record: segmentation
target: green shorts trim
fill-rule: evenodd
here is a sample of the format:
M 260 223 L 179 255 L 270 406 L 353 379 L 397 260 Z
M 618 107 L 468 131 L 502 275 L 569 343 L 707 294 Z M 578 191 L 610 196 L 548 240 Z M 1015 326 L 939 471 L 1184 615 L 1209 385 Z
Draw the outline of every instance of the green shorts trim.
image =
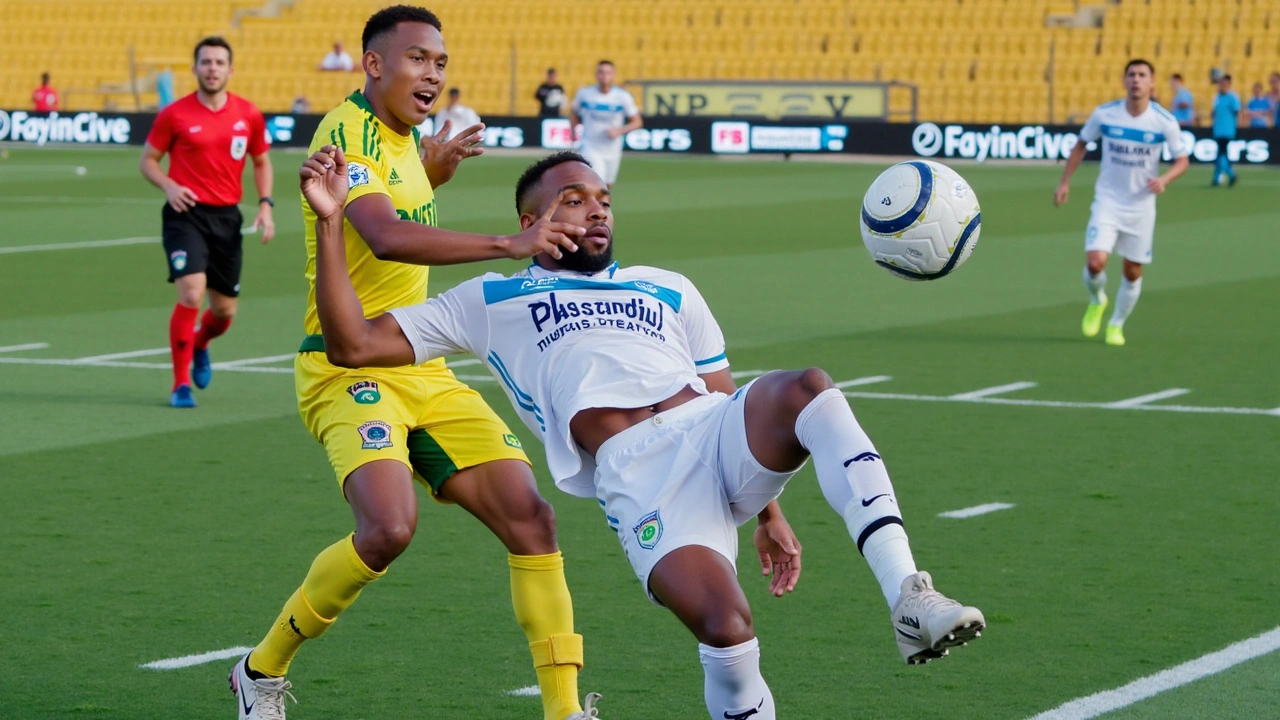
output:
M 410 465 L 413 469 L 430 487 L 434 493 L 438 495 L 441 485 L 458 471 L 458 467 L 436 440 L 424 429 L 409 430 L 406 442 L 408 448 Z

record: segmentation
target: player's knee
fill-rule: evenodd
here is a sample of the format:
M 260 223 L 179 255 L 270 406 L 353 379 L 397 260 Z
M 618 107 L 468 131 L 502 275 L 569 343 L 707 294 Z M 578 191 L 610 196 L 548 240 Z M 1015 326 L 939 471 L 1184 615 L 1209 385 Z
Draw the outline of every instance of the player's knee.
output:
M 374 524 L 368 527 L 359 529 L 356 534 L 355 543 L 359 553 L 375 569 L 381 569 L 388 565 L 408 547 L 416 530 L 416 521 L 393 520 Z
M 722 648 L 735 646 L 747 642 L 755 636 L 752 617 L 747 609 L 734 607 L 725 609 L 710 615 L 694 631 L 700 643 L 713 647 Z
M 200 308 L 203 292 L 200 288 L 181 288 L 178 294 L 178 303 L 188 307 Z
M 533 555 L 553 553 L 556 549 L 556 521 L 554 509 L 551 504 L 539 495 L 535 495 L 522 504 L 524 511 L 512 525 L 510 538 L 506 541 L 512 553 Z
M 819 395 L 823 392 L 834 387 L 834 383 L 830 376 L 822 369 L 814 367 L 798 372 L 789 385 L 787 395 L 787 405 L 791 416 L 797 416 Z
M 1087 259 L 1087 267 L 1090 274 L 1095 276 L 1104 271 L 1106 264 L 1106 260 L 1092 256 Z
M 1141 278 L 1142 272 L 1142 266 L 1138 264 L 1127 264 L 1124 268 L 1124 278 L 1131 282 L 1135 282 Z

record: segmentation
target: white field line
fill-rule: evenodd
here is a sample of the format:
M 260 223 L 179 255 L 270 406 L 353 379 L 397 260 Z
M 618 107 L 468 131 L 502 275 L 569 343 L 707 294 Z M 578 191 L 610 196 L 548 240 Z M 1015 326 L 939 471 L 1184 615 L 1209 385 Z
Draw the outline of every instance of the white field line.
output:
M 0 247 L 0 254 L 27 253 L 34 252 L 68 250 L 142 244 L 157 243 L 162 239 L 158 236 L 142 236 L 116 239 L 32 245 Z
M 1139 679 L 1124 686 L 1073 700 L 1053 709 L 1034 716 L 1031 720 L 1086 720 L 1136 703 L 1161 693 L 1224 671 L 1236 665 L 1280 649 L 1280 626 L 1258 636 L 1235 643 L 1221 650 Z
M 839 382 L 835 383 L 835 387 L 842 389 L 848 387 L 858 386 L 886 382 L 892 380 L 892 376 L 882 375 L 876 376 L 868 376 Z
M 1017 382 L 1009 384 L 985 388 L 951 396 L 954 400 L 971 400 L 1018 391 L 1035 387 L 1037 383 L 1031 382 Z
M 44 349 L 49 347 L 49 343 L 28 343 L 16 345 L 0 347 L 0 353 L 40 349 Z
M 79 364 L 91 364 L 102 361 L 114 360 L 152 355 L 156 355 L 171 352 L 169 347 L 157 348 L 132 351 L 75 358 L 73 362 Z
M 140 665 L 139 668 L 155 670 L 169 670 L 183 668 L 242 656 L 254 649 L 250 647 L 234 647 L 226 649 L 159 660 Z
M 1123 400 L 1108 404 L 1113 407 L 1120 408 L 1131 408 L 1136 406 L 1145 405 L 1150 403 L 1183 395 L 1188 394 L 1191 390 L 1179 388 L 1172 388 L 1166 390 Z
M 732 371 L 730 376 L 734 379 L 752 378 L 766 374 L 772 371 L 758 370 L 748 370 L 744 371 Z
M 446 365 L 451 368 L 471 366 L 483 364 L 481 360 L 477 358 L 468 358 L 451 362 L 447 362 Z
M 540 688 L 536 685 L 532 685 L 508 691 L 504 694 L 511 696 L 526 697 L 535 697 L 540 696 Z
M 1016 505 L 1007 503 L 989 503 L 952 511 L 943 512 L 938 514 L 940 518 L 963 519 L 982 515 L 994 512 L 1013 508 Z
M 1280 409 L 1171 405 L 1135 405 L 1117 406 L 1112 403 L 1102 403 L 1017 399 L 990 397 L 972 399 L 949 396 L 938 396 L 892 393 L 846 392 L 845 397 L 866 399 L 926 402 L 946 402 L 1033 407 L 1144 411 L 1157 411 L 1202 414 L 1267 415 L 1280 416 Z M 0 362 L 5 362 L 5 358 L 0 358 Z
M 98 197 L 50 196 L 0 196 L 0 204 L 6 203 L 75 204 L 79 205 L 98 204 L 131 204 L 148 205 L 160 207 L 163 201 L 151 198 L 120 198 Z
M 235 367 L 239 367 L 280 362 L 296 358 L 297 352 L 293 353 L 229 361 L 213 363 L 212 366 L 215 369 L 227 369 Z

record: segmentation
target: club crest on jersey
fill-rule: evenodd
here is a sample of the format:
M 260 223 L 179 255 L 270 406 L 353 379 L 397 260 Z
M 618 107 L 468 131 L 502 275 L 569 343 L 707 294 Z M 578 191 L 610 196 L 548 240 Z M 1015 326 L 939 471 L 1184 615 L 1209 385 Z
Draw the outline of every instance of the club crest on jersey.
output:
M 184 250 L 177 250 L 170 253 L 170 263 L 172 268 L 176 271 L 180 271 L 184 270 L 187 264 L 187 252 Z
M 509 434 L 504 434 L 503 439 L 508 446 L 518 449 L 522 449 L 522 445 L 519 439 L 513 434 L 507 433 Z
M 248 136 L 233 136 L 232 139 L 230 152 L 232 159 L 238 161 L 243 159 L 247 151 L 248 141 Z
M 362 440 L 362 450 L 377 450 L 393 446 L 391 438 L 391 426 L 385 422 L 376 420 L 364 423 L 357 428 Z
M 381 398 L 377 381 L 360 381 L 348 387 L 347 392 L 353 396 L 354 401 L 358 404 L 364 404 L 369 405 L 378 403 Z
M 652 550 L 659 542 L 663 533 L 663 526 L 659 511 L 655 511 L 643 517 L 633 528 L 639 545 L 645 549 Z
M 348 175 L 349 189 L 363 185 L 368 185 L 370 181 L 369 169 L 365 166 L 359 163 L 349 162 L 347 167 Z

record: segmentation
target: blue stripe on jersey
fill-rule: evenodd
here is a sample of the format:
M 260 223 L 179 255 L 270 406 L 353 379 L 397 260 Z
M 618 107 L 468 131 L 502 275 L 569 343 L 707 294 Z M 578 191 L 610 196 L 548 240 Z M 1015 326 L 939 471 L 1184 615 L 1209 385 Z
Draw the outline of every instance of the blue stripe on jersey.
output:
M 633 281 L 610 281 L 568 277 L 553 276 L 544 278 L 524 278 L 518 277 L 483 282 L 484 296 L 486 305 L 490 305 L 518 297 L 555 291 L 580 290 L 628 291 L 647 294 L 666 304 L 678 313 L 682 304 L 682 295 L 677 291 L 641 280 Z
M 1113 125 L 1102 124 L 1101 131 L 1104 136 L 1121 140 L 1157 145 L 1165 142 L 1165 137 L 1163 133 Z
M 624 112 L 624 106 L 620 105 L 612 105 L 601 103 L 589 103 L 585 101 L 581 104 L 583 108 L 597 111 L 616 112 Z
M 514 399 L 520 407 L 532 413 L 544 432 L 546 428 L 545 420 L 540 409 L 534 401 L 532 397 L 520 389 L 509 374 L 504 364 L 496 352 L 491 351 L 488 357 L 489 362 L 507 387 L 512 391 Z
M 1157 113 L 1166 119 L 1176 121 L 1173 115 L 1167 110 L 1157 103 L 1153 102 L 1150 105 Z
M 718 355 L 704 360 L 695 361 L 695 366 L 699 366 L 711 364 L 727 359 L 727 353 L 722 353 Z

